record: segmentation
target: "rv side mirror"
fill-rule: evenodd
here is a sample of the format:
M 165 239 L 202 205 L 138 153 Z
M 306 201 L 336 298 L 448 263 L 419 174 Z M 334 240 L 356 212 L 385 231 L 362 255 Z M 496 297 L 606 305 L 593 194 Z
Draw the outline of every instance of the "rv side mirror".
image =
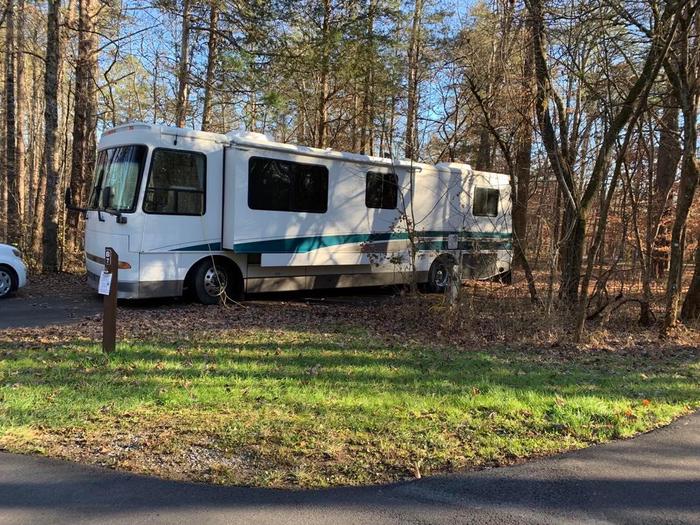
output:
M 107 209 L 110 207 L 111 199 L 111 195 L 112 191 L 111 186 L 108 186 L 103 189 L 102 196 L 101 204 L 103 209 Z
M 66 188 L 64 196 L 64 201 L 66 210 L 73 212 L 79 212 L 84 213 L 88 212 L 86 208 L 76 207 L 73 202 L 72 193 L 71 188 Z

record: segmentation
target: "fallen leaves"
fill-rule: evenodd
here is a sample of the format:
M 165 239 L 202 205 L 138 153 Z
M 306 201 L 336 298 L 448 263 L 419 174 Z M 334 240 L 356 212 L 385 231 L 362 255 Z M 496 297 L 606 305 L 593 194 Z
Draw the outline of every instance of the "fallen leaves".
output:
M 588 344 L 572 344 L 567 327 L 570 320 L 556 312 L 548 319 L 530 303 L 526 291 L 521 285 L 507 286 L 481 282 L 470 283 L 458 311 L 446 317 L 443 299 L 440 295 L 379 295 L 353 296 L 354 291 L 348 290 L 349 297 L 305 301 L 299 294 L 296 300 L 260 300 L 254 297 L 243 306 L 205 306 L 180 300 L 166 299 L 149 304 L 122 302 L 118 309 L 118 342 L 127 343 L 150 339 L 175 343 L 180 350 L 202 352 L 202 342 L 213 340 L 222 343 L 235 340 L 243 332 L 276 330 L 282 332 L 313 333 L 320 337 L 329 338 L 340 332 L 359 331 L 368 334 L 387 345 L 399 347 L 420 344 L 437 349 L 450 346 L 464 352 L 481 350 L 500 345 L 526 352 L 540 352 L 543 357 L 567 360 L 572 355 L 589 354 L 592 360 L 599 359 L 610 353 L 634 354 L 652 360 L 672 352 L 684 351 L 694 348 L 697 353 L 698 330 L 684 328 L 665 341 L 659 342 L 655 330 L 643 330 L 631 319 L 622 318 L 634 312 L 622 312 L 608 325 L 608 329 L 590 328 Z M 3 330 L 0 334 L 0 351 L 7 354 L 10 342 L 13 350 L 42 347 L 48 352 L 69 344 L 82 343 L 98 343 L 101 339 L 101 316 L 97 314 L 65 325 Z M 38 278 L 39 285 L 27 287 L 29 296 L 40 297 L 47 291 L 58 292 L 67 302 L 93 300 L 95 295 L 80 276 L 61 274 Z M 276 356 L 281 355 L 282 349 L 277 346 L 270 350 Z M 232 351 L 240 354 L 241 349 L 235 346 Z

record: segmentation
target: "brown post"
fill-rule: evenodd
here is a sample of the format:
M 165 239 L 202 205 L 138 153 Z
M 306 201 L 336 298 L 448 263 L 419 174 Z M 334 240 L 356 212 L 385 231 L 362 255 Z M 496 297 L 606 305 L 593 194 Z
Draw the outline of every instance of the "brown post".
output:
M 112 276 L 108 294 L 104 296 L 103 327 L 103 352 L 110 353 L 114 351 L 116 342 L 116 320 L 117 298 L 118 267 L 119 265 L 118 254 L 110 247 L 105 248 L 105 271 Z

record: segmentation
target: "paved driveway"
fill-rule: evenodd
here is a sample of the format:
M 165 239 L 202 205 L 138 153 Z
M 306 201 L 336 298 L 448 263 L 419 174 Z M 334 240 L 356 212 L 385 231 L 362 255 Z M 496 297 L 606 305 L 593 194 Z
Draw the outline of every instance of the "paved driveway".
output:
M 0 454 L 0 524 L 183 524 L 324 524 L 485 523 L 502 525 L 520 523 L 700 523 L 700 412 L 664 429 L 636 438 L 511 467 L 431 478 L 382 487 L 348 488 L 307 491 L 289 491 L 213 486 L 171 482 L 43 458 Z
M 48 325 L 72 323 L 81 321 L 85 317 L 94 315 L 101 311 L 102 305 L 102 300 L 94 291 L 87 286 L 86 277 L 67 274 L 30 276 L 28 285 L 20 290 L 13 296 L 0 300 L 0 330 L 6 328 L 39 327 Z
M 71 298 L 59 297 L 29 297 L 24 295 L 20 294 L 0 301 L 0 329 L 15 327 L 37 327 L 55 324 L 62 324 L 75 322 L 85 317 L 101 312 L 102 302 L 96 294 L 92 294 L 88 297 Z
M 57 324 L 68 324 L 80 321 L 86 317 L 101 314 L 103 306 L 103 298 L 90 288 L 82 277 L 63 274 L 33 279 L 27 288 L 20 289 L 15 296 L 0 300 L 0 329 L 7 328 L 39 327 Z M 302 302 L 311 302 L 321 304 L 365 304 L 370 301 L 377 302 L 390 298 L 395 292 L 393 287 L 348 289 L 258 294 L 249 295 L 247 303 Z M 188 300 L 181 298 L 159 298 L 143 300 L 119 301 L 120 308 L 135 310 L 157 310 L 164 306 L 188 305 Z

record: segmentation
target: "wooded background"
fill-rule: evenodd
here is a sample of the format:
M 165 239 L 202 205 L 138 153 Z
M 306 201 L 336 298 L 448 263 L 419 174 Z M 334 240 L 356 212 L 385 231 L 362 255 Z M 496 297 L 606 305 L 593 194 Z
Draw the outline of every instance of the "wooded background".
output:
M 592 310 L 631 299 L 621 294 L 603 301 L 609 281 L 636 283 L 641 323 L 654 323 L 654 307 L 664 313 L 659 325 L 663 334 L 680 319 L 695 323 L 700 315 L 700 221 L 698 215 L 698 128 L 700 0 L 491 0 L 469 3 L 446 0 L 156 0 L 149 2 L 90 0 L 4 0 L 0 2 L 0 241 L 17 244 L 35 270 L 49 272 L 73 267 L 80 260 L 82 219 L 64 209 L 62 193 L 69 186 L 78 205 L 85 204 L 100 130 L 129 121 L 146 121 L 220 132 L 241 128 L 266 133 L 280 141 L 430 162 L 461 161 L 480 169 L 512 174 L 515 260 L 527 280 L 532 301 L 551 309 L 554 302 L 572 309 L 579 337 Z

